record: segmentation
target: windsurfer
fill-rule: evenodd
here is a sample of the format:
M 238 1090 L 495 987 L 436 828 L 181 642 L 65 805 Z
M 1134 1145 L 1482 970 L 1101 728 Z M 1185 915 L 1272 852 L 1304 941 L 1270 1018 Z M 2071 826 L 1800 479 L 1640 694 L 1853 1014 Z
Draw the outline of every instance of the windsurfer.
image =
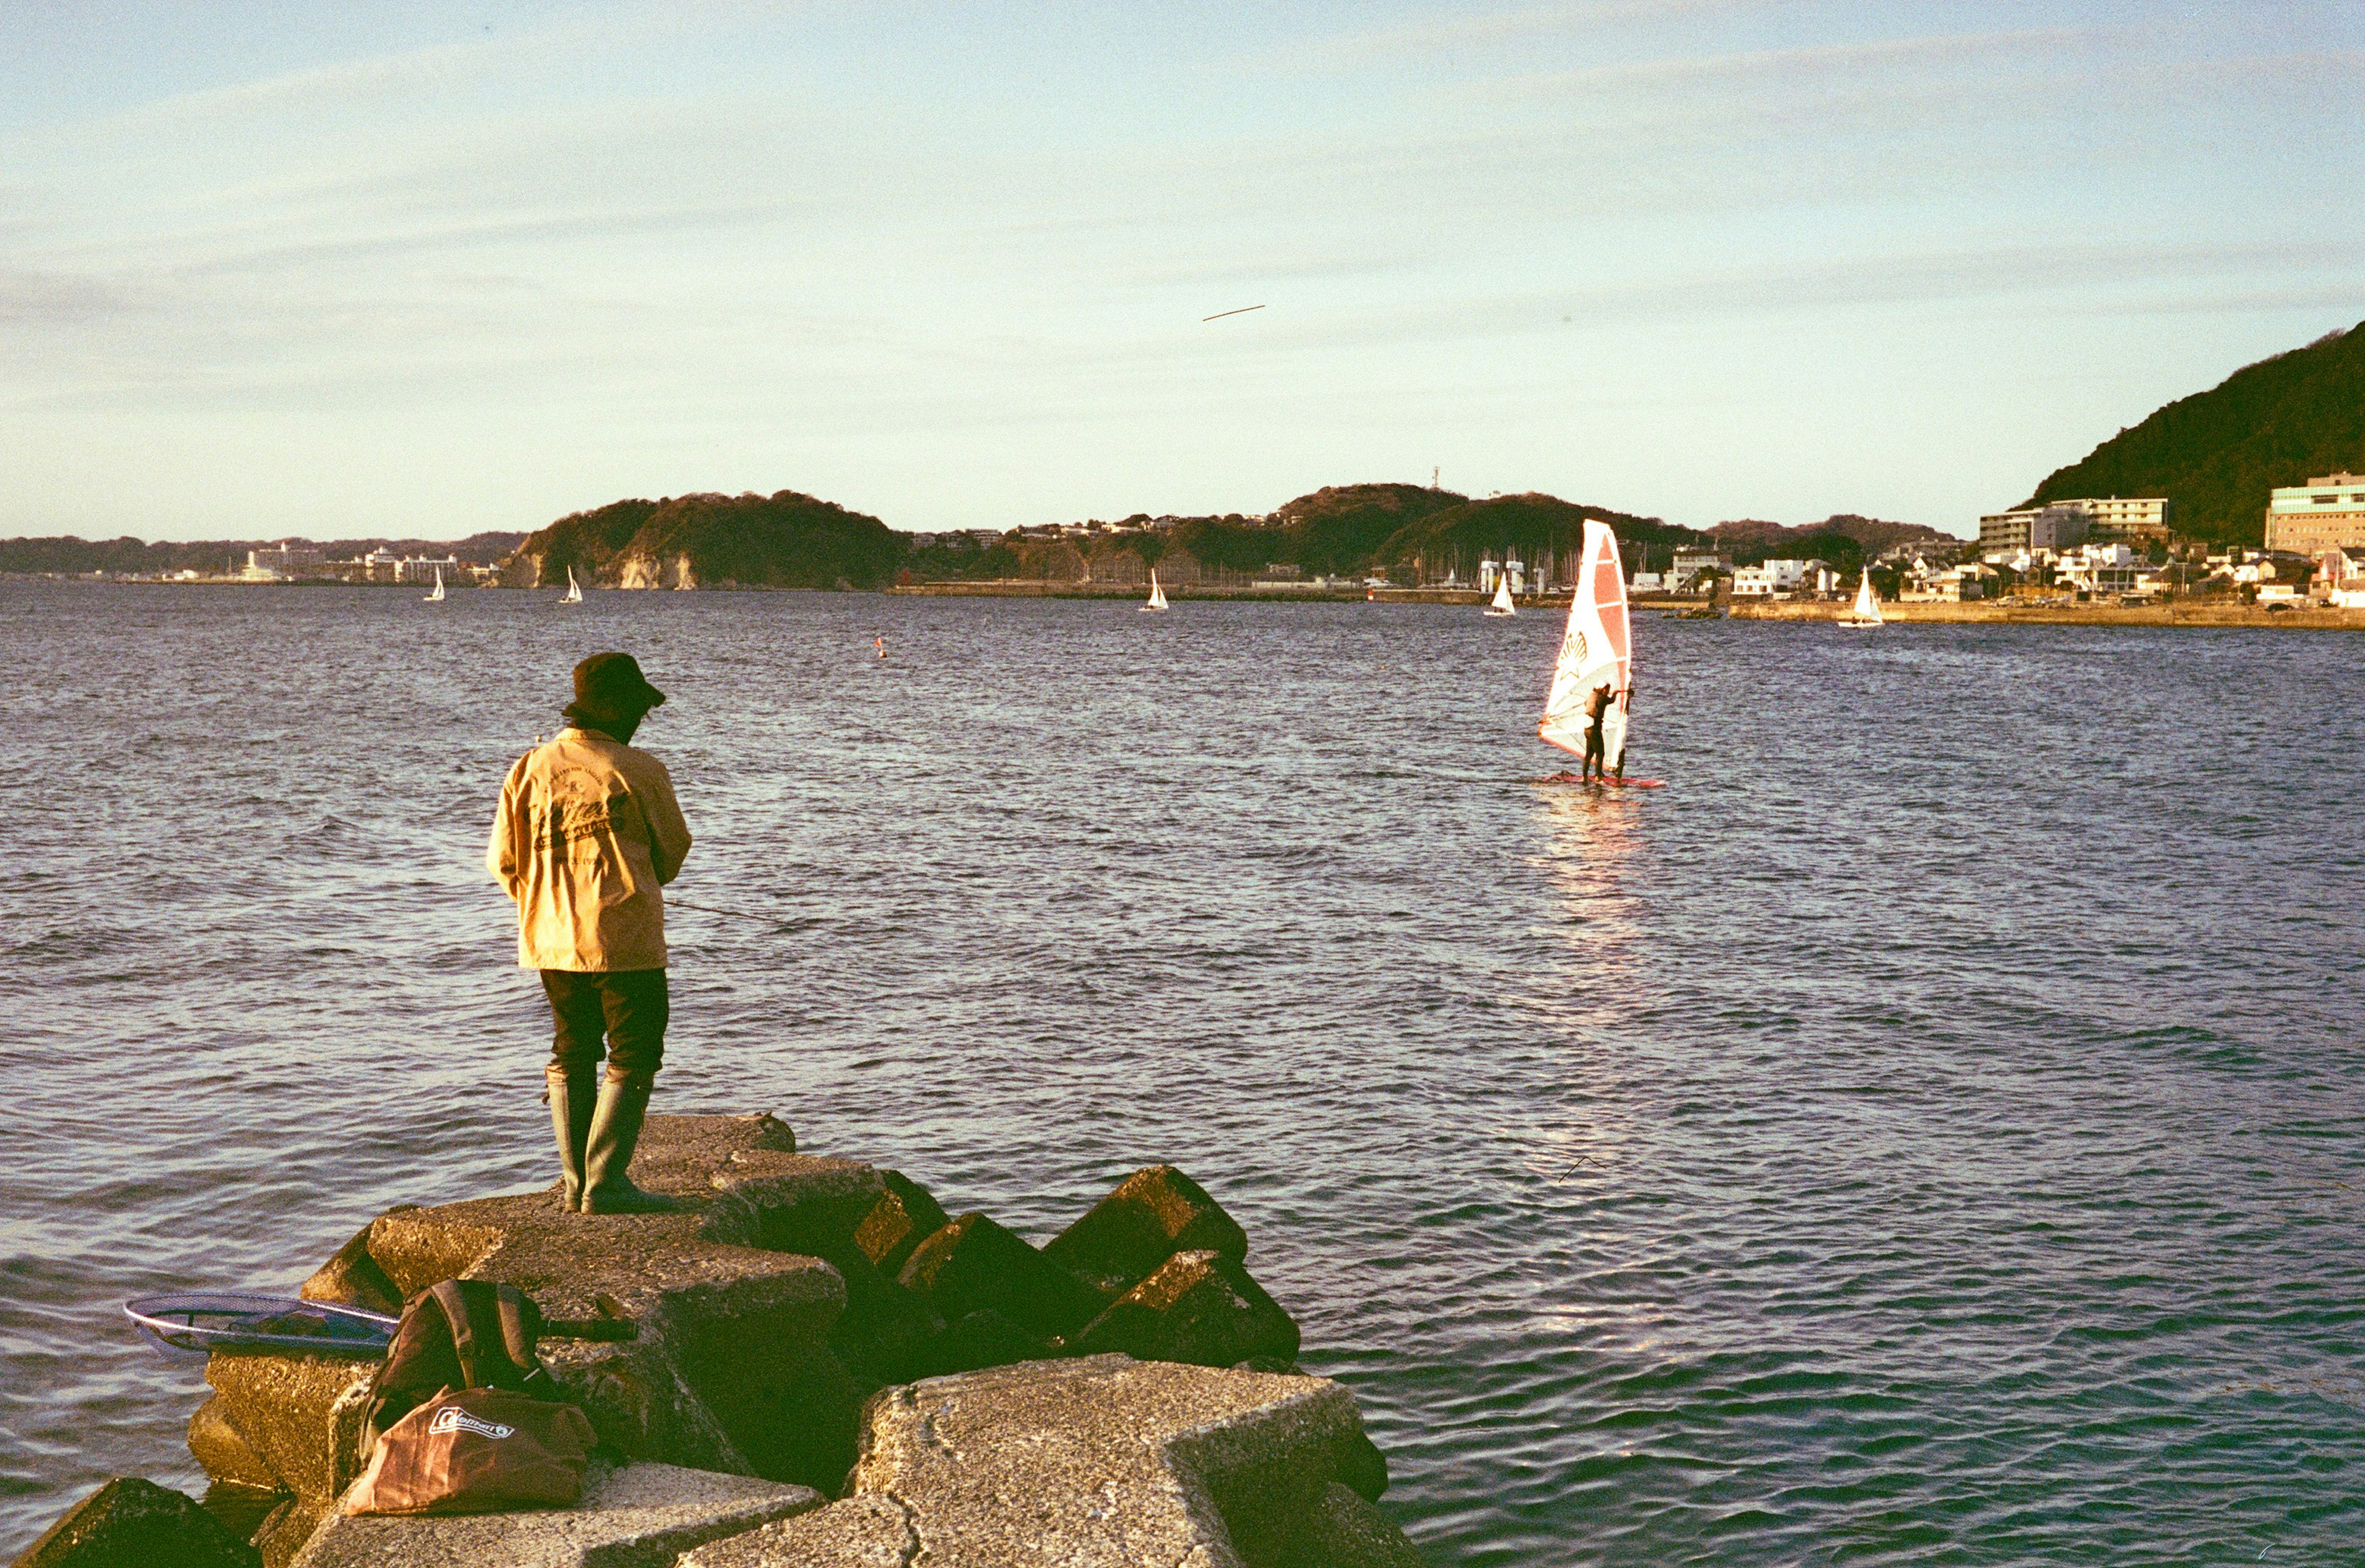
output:
M 1606 682 L 1594 688 L 1587 699 L 1585 709 L 1586 722 L 1584 734 L 1585 746 L 1579 774 L 1579 782 L 1603 779 L 1605 773 L 1605 748 L 1604 720 L 1608 708 L 1614 700 L 1611 686 Z

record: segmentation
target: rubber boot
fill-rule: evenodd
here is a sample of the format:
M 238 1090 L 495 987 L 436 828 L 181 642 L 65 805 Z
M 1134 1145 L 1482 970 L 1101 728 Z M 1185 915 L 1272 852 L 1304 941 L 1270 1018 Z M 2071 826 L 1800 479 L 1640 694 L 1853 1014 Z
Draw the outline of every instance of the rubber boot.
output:
M 611 1070 L 600 1085 L 586 1146 L 585 1185 L 581 1213 L 609 1215 L 670 1211 L 680 1206 L 673 1200 L 642 1191 L 628 1179 L 628 1168 L 644 1117 L 652 1088 L 651 1080 L 620 1076 Z
M 553 1061 L 545 1067 L 546 1100 L 551 1109 L 554 1136 L 559 1150 L 561 1169 L 560 1205 L 565 1212 L 580 1210 L 585 1184 L 585 1153 L 593 1116 L 599 1081 L 599 1067 L 596 1062 L 568 1070 Z

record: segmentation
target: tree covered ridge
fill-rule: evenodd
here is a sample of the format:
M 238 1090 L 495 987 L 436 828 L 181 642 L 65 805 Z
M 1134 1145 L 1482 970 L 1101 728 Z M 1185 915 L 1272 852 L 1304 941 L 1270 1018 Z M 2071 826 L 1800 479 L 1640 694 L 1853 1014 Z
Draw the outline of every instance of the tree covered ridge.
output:
M 2023 506 L 2075 498 L 2167 496 L 2174 502 L 2173 526 L 2180 532 L 2212 541 L 2260 543 L 2270 491 L 2331 472 L 2365 470 L 2365 330 L 2341 330 L 2304 346 L 2240 368 L 2214 388 L 2171 402 L 2046 478 Z
M 906 542 L 878 519 L 800 492 L 783 489 L 770 496 L 696 494 L 656 500 L 627 499 L 565 517 L 527 537 L 510 558 L 511 576 L 530 586 L 562 581 L 569 567 L 594 581 L 675 587 L 684 576 L 696 585 L 790 588 L 878 588 L 901 566 Z

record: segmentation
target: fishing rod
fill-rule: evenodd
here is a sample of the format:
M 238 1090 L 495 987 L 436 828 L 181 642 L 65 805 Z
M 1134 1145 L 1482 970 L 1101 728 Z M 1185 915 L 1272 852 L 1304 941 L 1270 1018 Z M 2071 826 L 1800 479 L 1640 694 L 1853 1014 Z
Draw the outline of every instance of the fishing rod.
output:
M 788 924 L 802 917 L 784 915 L 766 915 L 694 903 L 667 896 L 664 901 L 667 907 L 678 908 L 755 923 L 779 925 Z

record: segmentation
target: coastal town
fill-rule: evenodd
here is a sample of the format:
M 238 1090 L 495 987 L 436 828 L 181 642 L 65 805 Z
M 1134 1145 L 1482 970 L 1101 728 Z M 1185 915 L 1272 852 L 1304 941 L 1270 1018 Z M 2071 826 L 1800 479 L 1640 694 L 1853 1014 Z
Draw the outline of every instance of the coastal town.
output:
M 1694 532 L 1636 518 L 1613 520 L 1691 543 L 1626 537 L 1630 594 L 1636 601 L 1701 605 L 1744 615 L 1792 606 L 1791 614 L 1848 600 L 1867 571 L 1879 599 L 1900 605 L 2157 607 L 2180 602 L 2262 609 L 2365 609 L 2365 477 L 2343 470 L 2271 490 L 2262 515 L 2263 548 L 2217 543 L 2180 532 L 2175 500 L 2166 496 L 2060 498 L 1979 516 L 1974 538 L 1849 517 L 1774 533 L 1805 535 L 1819 550 L 1792 555 L 1730 523 Z M 1492 596 L 1499 587 L 1531 603 L 1568 593 L 1575 555 L 1554 537 L 1590 512 L 1551 497 L 1496 497 L 1472 506 L 1525 505 L 1503 528 L 1544 534 L 1538 545 L 1473 549 L 1431 544 L 1404 558 L 1342 570 L 1312 569 L 1301 562 L 1212 559 L 1211 538 L 1235 556 L 1265 535 L 1278 539 L 1290 511 L 1202 518 L 1145 515 L 1013 528 L 890 533 L 900 566 L 885 586 L 910 592 L 1126 594 L 1147 587 L 1153 570 L 1164 589 L 1189 594 L 1461 601 Z M 471 588 L 552 586 L 555 566 L 521 566 L 529 535 L 480 534 L 440 555 L 384 542 L 332 548 L 293 538 L 222 554 L 219 568 L 10 572 L 12 576 L 147 583 L 328 584 Z M 611 587 L 699 586 L 694 572 L 641 572 Z M 1882 531 L 1920 535 L 1882 544 Z M 1334 493 L 1413 487 L 1350 487 Z

